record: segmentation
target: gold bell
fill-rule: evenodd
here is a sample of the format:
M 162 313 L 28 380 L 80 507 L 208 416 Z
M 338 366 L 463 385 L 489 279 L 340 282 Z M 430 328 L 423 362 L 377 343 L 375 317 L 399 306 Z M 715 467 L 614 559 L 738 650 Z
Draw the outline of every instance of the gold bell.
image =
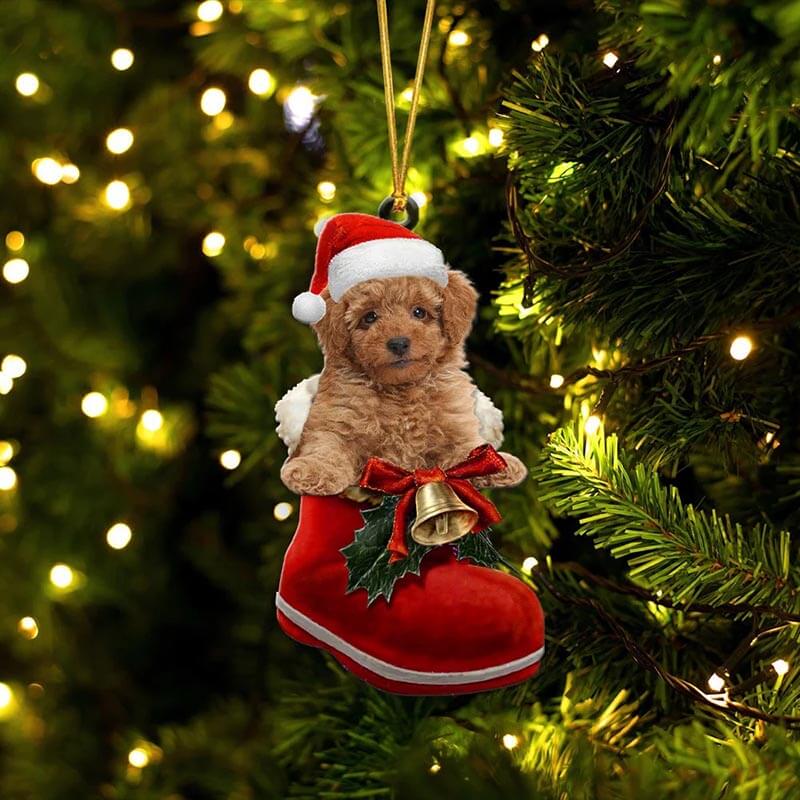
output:
M 462 501 L 447 483 L 437 481 L 424 484 L 418 488 L 415 498 L 416 504 L 416 518 L 410 530 L 412 540 L 424 545 L 440 545 L 459 539 L 472 529 L 478 518 L 478 513 Z

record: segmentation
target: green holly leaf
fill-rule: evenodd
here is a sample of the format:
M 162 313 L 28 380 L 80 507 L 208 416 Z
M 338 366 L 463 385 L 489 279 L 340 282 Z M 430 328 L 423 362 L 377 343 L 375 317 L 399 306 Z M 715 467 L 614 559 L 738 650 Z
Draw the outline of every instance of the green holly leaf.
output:
M 378 508 L 362 510 L 364 526 L 356 531 L 354 541 L 340 550 L 346 559 L 349 576 L 347 588 L 348 593 L 361 589 L 366 589 L 368 606 L 380 596 L 385 596 L 387 603 L 391 598 L 395 583 L 407 574 L 419 575 L 422 560 L 431 547 L 419 544 L 407 537 L 409 552 L 406 558 L 389 564 L 390 553 L 386 548 L 391 535 L 395 511 L 399 498 L 395 496 L 386 496 Z
M 464 559 L 469 558 L 477 565 L 489 567 L 493 567 L 502 560 L 499 553 L 491 542 L 488 535 L 490 531 L 488 529 L 480 533 L 468 534 L 457 541 L 457 559 Z

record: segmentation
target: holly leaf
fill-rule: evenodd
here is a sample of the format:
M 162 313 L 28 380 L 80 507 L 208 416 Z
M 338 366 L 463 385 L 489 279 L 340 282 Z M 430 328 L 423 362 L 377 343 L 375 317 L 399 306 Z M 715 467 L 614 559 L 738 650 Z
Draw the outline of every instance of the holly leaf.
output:
M 488 567 L 494 567 L 497 563 L 501 561 L 501 556 L 492 543 L 488 535 L 490 531 L 488 529 L 479 533 L 467 534 L 457 541 L 457 559 L 470 559 L 477 565 Z
M 391 598 L 395 583 L 407 574 L 419 575 L 422 560 L 431 547 L 419 544 L 407 537 L 409 552 L 405 559 L 389 563 L 390 553 L 386 548 L 391 535 L 395 511 L 399 498 L 395 496 L 386 496 L 380 506 L 362 511 L 364 526 L 356 531 L 354 541 L 340 550 L 345 557 L 349 574 L 347 592 L 363 589 L 367 591 L 367 602 L 369 606 L 379 597 L 383 595 L 388 603 Z

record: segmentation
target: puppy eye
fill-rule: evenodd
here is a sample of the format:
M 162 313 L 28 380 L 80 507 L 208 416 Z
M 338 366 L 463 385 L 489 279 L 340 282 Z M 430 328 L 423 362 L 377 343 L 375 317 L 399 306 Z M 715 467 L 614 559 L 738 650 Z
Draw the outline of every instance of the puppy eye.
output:
M 370 311 L 362 316 L 361 322 L 367 325 L 374 323 L 378 318 L 377 312 Z
M 418 319 L 425 319 L 428 315 L 427 311 L 422 307 L 418 306 L 413 308 L 412 313 L 413 316 Z

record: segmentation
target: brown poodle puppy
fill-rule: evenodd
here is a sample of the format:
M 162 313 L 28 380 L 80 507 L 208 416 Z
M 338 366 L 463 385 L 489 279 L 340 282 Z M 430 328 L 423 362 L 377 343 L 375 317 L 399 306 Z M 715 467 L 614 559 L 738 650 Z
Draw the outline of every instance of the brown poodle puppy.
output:
M 483 443 L 474 406 L 475 386 L 466 371 L 464 344 L 476 313 L 477 293 L 463 273 L 450 270 L 446 288 L 425 277 L 404 277 L 365 281 L 348 290 L 339 302 L 333 302 L 326 289 L 323 295 L 328 311 L 314 327 L 326 360 L 317 391 L 298 445 L 282 467 L 281 478 L 287 487 L 298 494 L 336 495 L 358 482 L 368 458 L 376 456 L 408 469 L 451 466 L 463 460 L 473 448 Z M 526 467 L 513 455 L 501 453 L 509 465 L 507 471 L 473 481 L 480 486 L 514 486 L 527 476 Z

